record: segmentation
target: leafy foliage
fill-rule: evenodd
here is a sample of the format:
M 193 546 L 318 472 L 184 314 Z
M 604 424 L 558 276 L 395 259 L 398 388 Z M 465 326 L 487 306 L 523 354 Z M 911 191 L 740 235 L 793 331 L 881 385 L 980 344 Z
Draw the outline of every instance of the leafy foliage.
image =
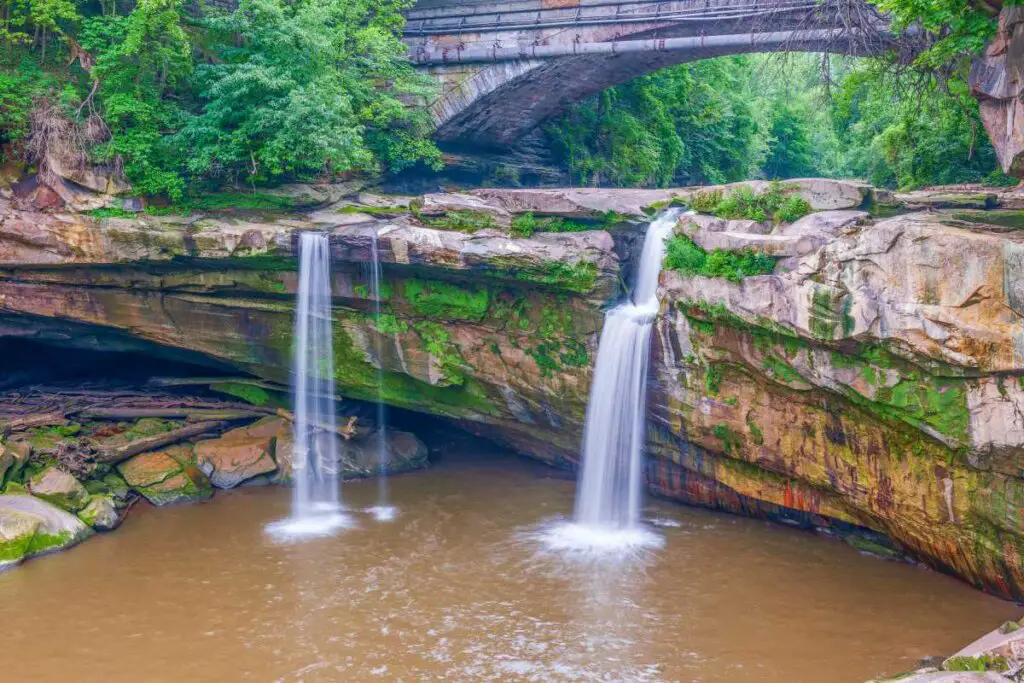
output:
M 719 191 L 699 192 L 690 199 L 690 207 L 697 211 L 728 219 L 746 219 L 758 221 L 791 222 L 797 220 L 811 212 L 811 205 L 800 196 L 793 193 L 780 183 L 772 183 L 765 191 L 758 193 L 749 187 L 740 187 L 725 193 Z
M 546 127 L 556 155 L 566 166 L 575 181 L 588 184 L 610 183 L 623 186 L 686 184 L 701 182 L 721 183 L 748 177 L 758 156 L 754 103 L 747 76 L 751 58 L 740 57 L 704 61 L 663 70 L 608 90 L 596 97 L 572 108 L 568 114 Z
M 934 82 L 915 83 L 910 76 L 891 76 L 879 64 L 857 64 L 843 76 L 831 102 L 829 110 L 836 145 L 841 150 L 831 171 L 833 175 L 861 177 L 878 186 L 908 189 L 929 185 L 975 182 L 1003 182 L 1005 177 L 999 170 L 995 153 L 980 122 L 977 102 L 968 94 L 965 82 L 949 82 L 945 91 Z
M 733 281 L 739 281 L 745 277 L 768 274 L 774 271 L 775 261 L 763 252 L 753 249 L 734 250 L 714 249 L 710 254 L 686 236 L 676 235 L 668 241 L 664 265 L 665 267 L 689 276 L 721 277 Z
M 547 128 L 554 152 L 576 183 L 592 185 L 649 186 L 712 184 L 752 178 L 780 179 L 811 176 L 860 178 L 879 186 L 906 189 L 937 184 L 973 182 L 1009 182 L 997 169 L 995 154 L 981 124 L 976 103 L 969 95 L 962 72 L 941 82 L 913 70 L 894 74 L 887 61 L 811 55 L 774 55 L 721 58 L 669 68 L 635 80 L 570 109 L 568 114 Z
M 400 170 L 416 163 L 440 164 L 438 151 L 429 140 L 430 122 L 421 103 L 429 94 L 432 83 L 412 69 L 399 38 L 407 0 L 242 0 L 237 10 L 227 13 L 207 7 L 201 17 L 186 11 L 186 0 L 0 0 L 0 143 L 18 141 L 28 133 L 28 113 L 39 99 L 62 102 L 67 116 L 79 122 L 96 113 L 108 129 L 90 152 L 96 161 L 120 164 L 138 193 L 165 195 L 179 202 L 189 190 L 244 183 L 252 185 L 360 171 Z

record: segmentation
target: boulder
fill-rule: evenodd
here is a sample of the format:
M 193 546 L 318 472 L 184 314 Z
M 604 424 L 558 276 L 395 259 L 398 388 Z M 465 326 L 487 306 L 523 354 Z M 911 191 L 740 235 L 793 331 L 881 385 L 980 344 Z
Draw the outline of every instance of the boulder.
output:
M 778 235 L 765 235 L 744 233 L 696 231 L 688 236 L 698 245 L 708 252 L 717 249 L 730 251 L 746 249 L 752 249 L 763 252 L 774 257 L 781 257 L 794 256 L 801 253 L 798 248 L 803 238 Z
M 337 442 L 339 457 L 339 475 L 345 479 L 379 475 L 379 432 L 374 432 L 348 440 L 338 437 Z M 412 433 L 387 428 L 385 442 L 387 453 L 387 472 L 394 473 L 425 467 L 428 463 L 428 450 L 421 440 Z M 278 483 L 291 482 L 293 437 L 290 422 L 280 426 L 275 439 L 275 458 L 279 466 L 274 481 Z
M 405 195 L 387 195 L 368 192 L 360 192 L 355 199 L 355 203 L 359 205 L 376 208 L 383 209 L 398 207 L 408 208 L 414 197 Z
M 424 467 L 428 464 L 428 450 L 421 440 L 412 433 L 387 428 L 385 432 L 384 446 L 387 454 L 386 460 L 388 473 L 396 473 Z M 378 431 L 363 439 L 339 442 L 342 477 L 366 476 L 373 476 L 379 473 L 379 457 L 380 441 Z
M 303 184 L 299 183 L 289 184 L 263 189 L 261 193 L 283 199 L 294 209 L 305 209 L 323 206 L 337 202 L 345 197 L 356 193 L 366 185 L 366 181 L 360 180 L 354 180 L 332 183 Z
M 784 223 L 775 227 L 771 234 L 788 236 L 809 237 L 820 241 L 819 246 L 851 229 L 864 224 L 870 219 L 870 214 L 864 211 L 850 210 L 837 210 L 815 212 L 803 217 L 792 223 Z
M 19 563 L 24 559 L 27 554 L 32 541 L 41 522 L 38 517 L 18 511 L 0 507 L 0 570 Z
M 27 483 L 29 489 L 33 495 L 70 512 L 76 512 L 84 507 L 89 502 L 89 493 L 85 488 L 74 476 L 51 465 L 31 477 Z
M 286 484 L 291 483 L 293 468 L 292 469 L 294 441 L 293 422 L 282 420 L 278 426 L 273 439 L 273 455 L 277 468 L 273 476 L 273 483 Z
M 773 235 L 796 239 L 795 255 L 803 255 L 812 253 L 843 233 L 853 230 L 867 222 L 870 216 L 867 212 L 851 210 L 837 210 L 812 213 L 790 224 L 781 224 L 774 229 Z
M 58 176 L 99 194 L 112 195 L 122 194 L 131 191 L 131 186 L 124 177 L 123 173 L 111 166 L 85 164 L 75 165 L 66 164 L 58 155 L 47 153 L 44 162 L 47 169 Z
M 770 221 L 761 222 L 744 219 L 726 219 L 704 214 L 685 214 L 679 221 L 680 227 L 686 226 L 686 232 L 695 231 L 743 233 L 748 234 L 768 234 L 773 230 Z
M 416 210 L 421 216 L 435 217 L 457 212 L 465 212 L 489 217 L 496 226 L 505 228 L 511 225 L 511 214 L 499 204 L 476 195 L 453 193 L 431 193 L 423 196 L 415 205 Z
M 1011 628 L 999 628 L 992 631 L 971 643 L 943 662 L 943 668 L 951 669 L 957 660 L 978 658 L 983 657 L 1004 659 L 1011 663 L 1019 663 L 1024 664 L 1024 630 L 1016 622 L 1010 622 L 1005 625 Z
M 933 669 L 923 669 L 892 679 L 886 679 L 871 683 L 885 683 L 889 681 L 903 683 L 1010 683 L 1011 679 L 994 672 L 961 672 L 941 671 Z
M 89 502 L 78 514 L 79 518 L 85 523 L 97 531 L 107 531 L 112 530 L 118 526 L 121 520 L 114 500 L 111 496 L 95 495 L 90 498 Z
M 0 484 L 1 486 L 8 472 L 14 468 L 16 463 L 15 454 L 7 448 L 5 444 L 0 444 Z
M 175 503 L 209 499 L 212 494 L 212 488 L 206 475 L 194 464 L 192 450 L 190 446 L 176 446 L 163 451 L 141 454 L 119 464 L 118 469 L 125 482 L 132 488 L 152 503 L 159 506 Z
M 939 188 L 900 193 L 894 193 L 894 197 L 897 203 L 910 211 L 948 209 L 978 209 L 985 210 L 995 208 L 999 203 L 999 195 L 991 190 L 980 190 Z
M 0 569 L 16 564 L 27 558 L 68 548 L 82 541 L 91 534 L 91 529 L 75 516 L 31 495 L 21 494 L 0 494 Z
M 778 183 L 786 190 L 806 200 L 814 211 L 827 211 L 847 209 L 857 209 L 870 203 L 873 198 L 873 189 L 870 185 L 860 182 L 819 178 L 808 178 L 806 179 L 789 179 Z M 700 191 L 720 190 L 726 193 L 745 186 L 758 194 L 770 189 L 774 181 L 745 181 L 711 188 L 700 188 Z
M 274 472 L 278 468 L 272 455 L 274 439 L 284 420 L 276 417 L 266 417 L 251 425 L 232 430 L 217 438 L 200 441 L 196 446 L 196 456 L 199 467 L 208 476 L 215 487 L 225 489 L 233 488 L 257 476 Z

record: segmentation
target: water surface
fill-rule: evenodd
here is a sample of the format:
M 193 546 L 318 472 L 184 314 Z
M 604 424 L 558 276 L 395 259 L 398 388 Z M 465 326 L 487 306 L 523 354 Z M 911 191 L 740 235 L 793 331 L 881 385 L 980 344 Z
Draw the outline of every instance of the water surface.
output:
M 571 512 L 574 484 L 533 463 L 491 454 L 448 458 L 432 469 L 393 479 L 393 498 L 402 514 L 384 525 L 360 514 L 358 526 L 334 537 L 281 546 L 264 533 L 264 525 L 289 514 L 289 491 L 277 487 L 220 494 L 209 503 L 162 509 L 137 506 L 119 531 L 90 540 L 72 551 L 30 562 L 0 576 L 0 621 L 4 626 L 3 680 L 20 682 L 203 681 L 699 681 L 703 683 L 841 683 L 909 669 L 923 656 L 947 654 L 1007 619 L 1021 616 L 1013 605 L 982 594 L 950 578 L 918 568 L 863 556 L 838 541 L 759 522 L 649 501 L 644 514 L 678 526 L 663 528 L 665 546 L 623 566 L 568 561 L 546 554 L 529 536 L 540 522 Z M 347 504 L 371 506 L 377 501 L 375 481 L 345 485 Z

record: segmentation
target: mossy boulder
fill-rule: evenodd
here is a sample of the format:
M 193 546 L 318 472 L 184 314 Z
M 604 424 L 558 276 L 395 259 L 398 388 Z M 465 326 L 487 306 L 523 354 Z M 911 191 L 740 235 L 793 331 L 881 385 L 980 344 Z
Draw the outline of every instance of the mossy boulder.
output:
M 112 530 L 118 526 L 121 520 L 115 501 L 112 496 L 94 495 L 90 499 L 86 506 L 78 513 L 79 518 L 85 523 L 97 531 L 107 531 Z
M 89 493 L 83 485 L 72 475 L 54 466 L 49 466 L 32 476 L 27 482 L 28 488 L 33 495 L 70 512 L 76 512 L 84 508 L 89 501 Z
M 8 493 L 0 496 L 0 569 L 14 565 L 27 558 L 68 548 L 82 541 L 91 534 L 90 528 L 75 516 L 34 496 Z
M 195 463 L 192 448 L 188 446 L 176 446 L 162 451 L 140 454 L 118 465 L 119 472 L 128 486 L 154 504 L 160 506 L 175 503 L 195 501 L 208 499 L 212 494 L 212 488 L 209 480 Z

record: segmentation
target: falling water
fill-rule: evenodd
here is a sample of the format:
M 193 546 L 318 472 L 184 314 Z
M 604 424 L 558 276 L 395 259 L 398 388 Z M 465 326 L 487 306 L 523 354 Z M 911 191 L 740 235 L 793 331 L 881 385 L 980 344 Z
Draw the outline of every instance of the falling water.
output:
M 651 331 L 658 311 L 657 289 L 666 240 L 677 220 L 680 210 L 669 210 L 651 223 L 646 234 L 632 299 L 607 312 L 600 340 L 594 377 L 586 416 L 581 475 L 578 486 L 573 524 L 561 525 L 546 532 L 549 544 L 569 549 L 647 545 L 660 543 L 660 538 L 640 526 L 643 449 L 646 433 L 646 388 Z
M 346 524 L 346 517 L 341 514 L 338 473 L 339 460 L 335 408 L 331 302 L 330 251 L 327 234 L 304 232 L 299 237 L 299 283 L 294 332 L 293 387 L 294 410 L 292 463 L 294 484 L 291 517 L 268 527 L 270 531 L 290 535 L 318 535 L 331 533 Z
M 397 512 L 395 508 L 389 504 L 388 475 L 388 457 L 386 427 L 386 410 L 383 398 L 383 370 L 382 339 L 379 333 L 375 336 L 376 342 L 375 352 L 378 360 L 377 379 L 377 440 L 378 462 L 378 503 L 370 511 L 378 521 L 388 521 L 394 518 Z M 371 250 L 372 260 L 370 265 L 371 285 L 371 295 L 373 299 L 375 328 L 380 331 L 381 301 L 381 263 L 379 249 L 379 239 L 377 233 L 373 230 L 371 240 Z

